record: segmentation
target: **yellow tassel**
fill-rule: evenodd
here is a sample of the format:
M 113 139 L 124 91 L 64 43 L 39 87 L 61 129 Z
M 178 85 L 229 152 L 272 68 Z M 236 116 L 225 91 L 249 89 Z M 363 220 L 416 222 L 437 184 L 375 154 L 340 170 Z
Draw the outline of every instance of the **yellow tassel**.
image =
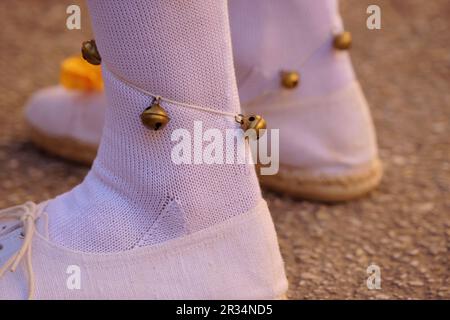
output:
M 104 86 L 100 66 L 93 65 L 84 60 L 81 56 L 74 56 L 64 60 L 61 64 L 60 78 L 60 82 L 65 88 L 74 90 L 93 91 L 102 91 Z

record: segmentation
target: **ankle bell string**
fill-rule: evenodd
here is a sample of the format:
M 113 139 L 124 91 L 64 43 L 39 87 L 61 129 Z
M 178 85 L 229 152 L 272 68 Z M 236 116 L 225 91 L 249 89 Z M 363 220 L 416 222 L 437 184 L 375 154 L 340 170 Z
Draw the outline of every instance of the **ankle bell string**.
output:
M 105 66 L 103 62 L 104 67 L 119 81 L 131 88 L 145 95 L 153 98 L 153 101 L 150 106 L 145 109 L 141 114 L 141 120 L 145 127 L 152 130 L 159 130 L 165 127 L 165 126 L 170 120 L 169 116 L 159 103 L 163 101 L 172 105 L 184 107 L 196 110 L 220 115 L 234 118 L 235 121 L 240 124 L 241 129 L 245 131 L 251 129 L 255 130 L 256 135 L 254 136 L 257 140 L 263 133 L 266 128 L 266 121 L 259 115 L 246 115 L 228 112 L 204 107 L 192 104 L 176 101 L 153 93 L 138 86 L 117 74 Z
M 330 37 L 332 46 L 336 50 L 345 50 L 350 48 L 351 44 L 351 34 L 336 25 L 333 25 L 330 32 L 326 34 L 322 40 L 301 60 L 297 67 L 299 71 L 293 70 L 281 70 L 280 74 L 281 78 L 281 86 L 288 90 L 298 87 L 301 81 L 301 71 L 308 61 L 320 50 L 325 46 L 330 44 Z M 256 102 L 262 101 L 266 99 L 271 95 L 278 93 L 279 89 L 274 90 L 266 90 L 260 94 Z M 247 81 L 255 70 L 252 67 L 243 80 L 243 85 Z M 255 103 L 251 101 L 248 105 L 250 106 Z
M 106 69 L 117 79 L 124 83 L 128 86 L 143 94 L 154 98 L 155 101 L 163 101 L 167 103 L 188 108 L 202 111 L 226 116 L 231 117 L 235 117 L 239 115 L 239 114 L 228 112 L 218 110 L 204 107 L 196 105 L 173 100 L 153 93 L 142 88 L 138 86 L 124 78 L 120 76 L 109 68 Z M 103 62 L 103 66 L 106 67 L 106 66 Z

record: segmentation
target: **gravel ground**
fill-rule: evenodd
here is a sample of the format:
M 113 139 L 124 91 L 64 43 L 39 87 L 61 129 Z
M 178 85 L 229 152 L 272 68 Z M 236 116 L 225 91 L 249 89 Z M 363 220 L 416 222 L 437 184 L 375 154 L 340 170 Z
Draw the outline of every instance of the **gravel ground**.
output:
M 265 193 L 275 220 L 290 283 L 289 298 L 294 299 L 433 299 L 449 299 L 450 177 L 450 32 L 450 4 L 448 0 L 423 1 L 342 0 L 342 9 L 347 26 L 354 34 L 355 44 L 352 54 L 357 71 L 372 108 L 379 137 L 380 151 L 385 167 L 385 176 L 379 188 L 366 198 L 345 204 L 329 205 L 297 201 L 271 193 Z M 0 1 L 0 71 L 0 107 L 0 208 L 22 203 L 27 200 L 41 201 L 70 189 L 82 180 L 88 169 L 49 156 L 36 150 L 28 140 L 22 116 L 22 107 L 26 99 L 37 89 L 56 83 L 58 79 L 58 63 L 68 55 L 78 51 L 81 41 L 90 37 L 86 10 L 83 6 L 83 31 L 69 31 L 65 29 L 66 5 L 80 1 L 21 1 Z M 366 9 L 369 4 L 378 4 L 382 10 L 382 30 L 368 31 L 365 26 Z M 369 290 L 366 286 L 366 269 L 372 262 L 381 268 L 382 290 Z

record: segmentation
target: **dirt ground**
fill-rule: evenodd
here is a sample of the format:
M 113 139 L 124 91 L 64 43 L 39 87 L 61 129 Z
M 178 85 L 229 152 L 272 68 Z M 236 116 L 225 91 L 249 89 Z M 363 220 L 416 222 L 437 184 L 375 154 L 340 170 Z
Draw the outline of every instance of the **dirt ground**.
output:
M 371 105 L 378 133 L 381 155 L 385 168 L 385 176 L 379 188 L 366 198 L 345 204 L 329 205 L 298 201 L 265 192 L 275 221 L 290 283 L 289 299 L 433 299 L 450 299 L 449 243 L 450 231 L 450 0 L 394 0 L 342 0 L 341 5 L 347 28 L 353 32 L 355 42 L 352 55 L 358 75 Z M 70 31 L 65 28 L 66 6 L 80 1 L 13 1 L 0 1 L 0 111 L 0 208 L 31 200 L 40 201 L 70 189 L 82 180 L 88 168 L 53 158 L 35 149 L 29 142 L 22 115 L 24 101 L 37 89 L 54 84 L 58 81 L 59 61 L 78 50 L 81 42 L 90 37 L 87 12 L 83 6 L 82 31 Z M 378 4 L 382 11 L 382 30 L 371 31 L 366 28 L 366 9 L 369 4 Z M 366 285 L 367 267 L 373 263 L 381 268 L 381 290 L 369 290 Z

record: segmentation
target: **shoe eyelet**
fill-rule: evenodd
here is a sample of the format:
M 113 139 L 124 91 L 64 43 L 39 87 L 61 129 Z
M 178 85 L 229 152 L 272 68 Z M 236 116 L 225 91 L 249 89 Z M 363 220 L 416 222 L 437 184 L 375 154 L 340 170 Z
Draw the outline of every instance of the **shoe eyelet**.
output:
M 1 243 L 0 245 L 0 249 L 1 251 L 4 247 Z
M 25 234 L 23 230 L 20 234 L 20 238 L 23 239 L 25 238 Z

